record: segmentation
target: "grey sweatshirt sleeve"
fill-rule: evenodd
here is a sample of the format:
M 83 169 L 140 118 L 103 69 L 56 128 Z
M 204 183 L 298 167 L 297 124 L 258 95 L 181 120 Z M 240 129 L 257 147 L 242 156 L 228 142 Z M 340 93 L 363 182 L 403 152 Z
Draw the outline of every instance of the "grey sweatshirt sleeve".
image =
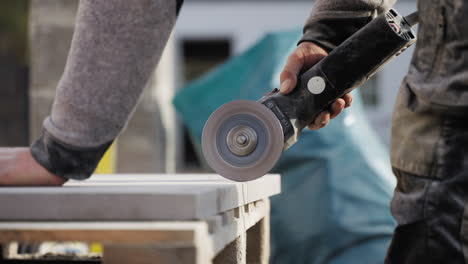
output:
M 80 0 L 73 40 L 63 75 L 58 85 L 51 115 L 43 123 L 43 135 L 31 146 L 31 151 L 36 160 L 52 173 L 67 179 L 85 179 L 91 175 L 105 151 L 124 128 L 135 107 L 144 88 L 161 55 L 174 24 L 182 1 L 170 0 L 116 0 L 108 1 Z
M 310 17 L 307 21 L 304 27 L 304 35 L 299 43 L 307 41 L 316 43 L 329 52 L 362 27 L 379 14 L 387 10 L 392 7 L 397 0 L 317 0 L 315 4 Z

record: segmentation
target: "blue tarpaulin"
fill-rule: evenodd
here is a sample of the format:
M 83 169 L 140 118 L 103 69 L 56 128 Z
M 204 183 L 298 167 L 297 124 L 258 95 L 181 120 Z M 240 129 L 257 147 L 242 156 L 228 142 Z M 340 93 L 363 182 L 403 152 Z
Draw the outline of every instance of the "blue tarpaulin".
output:
M 280 173 L 282 177 L 282 194 L 272 198 L 271 219 L 271 263 L 319 263 L 350 264 L 383 263 L 395 224 L 390 214 L 390 202 L 395 182 L 389 163 L 389 157 L 386 148 L 382 145 L 366 120 L 359 96 L 356 92 L 352 107 L 348 109 L 325 128 L 317 131 L 304 130 L 298 143 L 283 153 L 282 157 L 272 173 Z M 288 56 L 294 49 L 302 32 L 294 31 L 268 34 L 248 50 L 239 56 L 233 58 L 201 78 L 189 84 L 177 94 L 174 102 L 199 151 L 203 126 L 211 113 L 224 103 L 238 99 L 258 100 L 262 95 L 279 86 L 279 74 Z

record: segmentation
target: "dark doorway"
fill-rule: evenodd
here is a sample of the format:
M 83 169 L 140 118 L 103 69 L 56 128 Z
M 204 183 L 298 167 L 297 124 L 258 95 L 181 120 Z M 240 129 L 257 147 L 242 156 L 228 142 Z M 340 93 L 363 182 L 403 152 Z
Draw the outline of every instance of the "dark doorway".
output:
M 186 39 L 182 41 L 183 63 L 186 83 L 198 78 L 229 58 L 231 54 L 231 41 L 228 39 Z M 196 172 L 201 170 L 201 163 L 197 155 L 197 153 L 188 132 L 187 128 L 184 128 L 184 140 L 183 144 L 184 148 L 184 172 Z
M 0 146 L 26 146 L 29 144 L 28 105 L 28 88 L 29 84 L 28 71 L 28 50 L 27 45 L 28 33 L 28 15 L 29 1 L 25 0 L 17 0 L 13 1 L 1 1 L 0 4 Z

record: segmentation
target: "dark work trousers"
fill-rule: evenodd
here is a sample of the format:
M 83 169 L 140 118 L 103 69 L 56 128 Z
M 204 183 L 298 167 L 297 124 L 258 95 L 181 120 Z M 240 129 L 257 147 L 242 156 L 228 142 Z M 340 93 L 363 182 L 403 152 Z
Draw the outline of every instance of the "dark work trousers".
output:
M 394 173 L 398 180 L 391 206 L 392 214 L 398 223 L 385 263 L 389 264 L 422 263 L 439 263 L 450 264 L 467 263 L 464 256 L 468 253 L 467 243 L 468 239 L 468 215 L 466 205 L 468 194 L 468 171 L 462 170 L 442 179 L 417 176 L 394 168 Z

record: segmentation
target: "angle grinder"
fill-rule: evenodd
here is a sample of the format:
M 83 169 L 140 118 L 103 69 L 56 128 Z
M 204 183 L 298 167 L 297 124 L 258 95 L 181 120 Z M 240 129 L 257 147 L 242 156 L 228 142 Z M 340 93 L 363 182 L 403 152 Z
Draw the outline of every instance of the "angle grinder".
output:
M 209 166 L 217 173 L 229 179 L 242 182 L 256 179 L 268 173 L 278 161 L 282 152 L 297 142 L 301 131 L 313 121 L 319 113 L 325 110 L 337 99 L 348 93 L 365 82 L 387 62 L 400 54 L 416 41 L 416 36 L 411 27 L 417 23 L 417 12 L 405 17 L 401 16 L 395 9 L 391 9 L 370 22 L 342 43 L 327 56 L 298 77 L 298 84 L 292 92 L 286 95 L 281 94 L 277 88 L 257 101 L 238 100 L 227 103 L 216 110 L 209 118 L 204 128 L 202 138 L 202 148 L 204 156 Z

